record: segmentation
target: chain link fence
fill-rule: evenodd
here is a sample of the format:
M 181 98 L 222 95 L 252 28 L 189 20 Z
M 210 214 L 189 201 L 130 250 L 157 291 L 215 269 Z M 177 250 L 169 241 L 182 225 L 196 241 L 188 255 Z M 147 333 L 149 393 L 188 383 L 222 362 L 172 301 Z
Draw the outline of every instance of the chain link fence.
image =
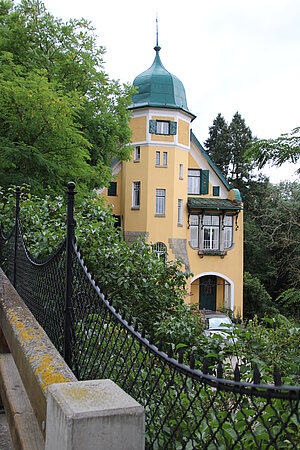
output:
M 10 235 L 5 235 L 1 230 L 0 243 L 0 263 L 26 304 L 47 333 L 58 350 L 64 357 L 79 380 L 110 378 L 135 399 L 144 406 L 146 415 L 146 449 L 300 449 L 300 431 L 299 408 L 300 386 L 282 386 L 279 373 L 275 374 L 274 385 L 262 385 L 259 381 L 259 374 L 256 368 L 251 382 L 241 382 L 239 368 L 235 369 L 234 380 L 224 380 L 220 364 L 216 376 L 209 375 L 205 363 L 202 371 L 196 370 L 194 359 L 188 365 L 184 364 L 181 355 L 177 361 L 170 350 L 168 354 L 163 352 L 160 345 L 154 345 L 153 338 L 147 339 L 136 321 L 126 320 L 104 297 L 86 268 L 75 242 L 73 211 L 74 195 L 74 185 L 69 185 L 69 194 L 67 236 L 53 255 L 42 261 L 35 260 L 30 254 L 24 242 L 21 224 L 17 213 L 16 224 Z

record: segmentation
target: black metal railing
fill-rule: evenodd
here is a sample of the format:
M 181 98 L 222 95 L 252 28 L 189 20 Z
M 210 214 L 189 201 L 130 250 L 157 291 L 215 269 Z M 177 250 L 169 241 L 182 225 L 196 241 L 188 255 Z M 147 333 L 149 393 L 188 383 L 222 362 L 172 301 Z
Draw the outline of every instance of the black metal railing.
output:
M 201 372 L 195 369 L 195 360 L 191 359 L 188 365 L 184 364 L 180 353 L 178 360 L 173 357 L 171 348 L 167 354 L 162 351 L 162 345 L 154 346 L 154 338 L 147 339 L 145 331 L 140 329 L 137 320 L 126 319 L 106 300 L 87 269 L 75 241 L 73 210 L 74 200 L 74 183 L 69 183 L 68 218 L 66 239 L 48 259 L 37 261 L 31 256 L 24 242 L 17 206 L 15 226 L 9 236 L 1 232 L 0 243 L 0 263 L 25 302 L 70 366 L 79 380 L 102 378 L 110 378 L 145 407 L 146 417 L 146 447 L 154 449 L 296 449 L 300 447 L 299 414 L 300 386 L 282 386 L 279 372 L 274 373 L 274 385 L 260 385 L 260 376 L 256 367 L 251 382 L 241 382 L 239 367 L 234 371 L 234 380 L 223 379 L 222 364 L 218 365 L 217 376 L 209 375 L 205 361 Z

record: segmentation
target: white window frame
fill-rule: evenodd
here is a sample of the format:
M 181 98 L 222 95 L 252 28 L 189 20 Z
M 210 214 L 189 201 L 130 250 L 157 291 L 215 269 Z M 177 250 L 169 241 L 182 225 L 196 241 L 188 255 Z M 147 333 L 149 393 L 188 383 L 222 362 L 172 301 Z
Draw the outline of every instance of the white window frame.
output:
M 170 123 L 169 121 L 165 121 L 157 120 L 156 123 L 156 134 L 159 135 L 169 135 L 170 133 Z
M 206 214 L 201 217 L 201 228 L 200 225 L 200 216 L 196 214 L 191 214 L 190 219 L 190 244 L 192 248 L 200 248 L 200 242 L 201 244 L 201 249 L 205 252 L 211 252 L 231 249 L 233 245 L 234 229 L 234 215 L 225 215 L 223 216 L 215 214 Z M 205 234 L 209 238 L 205 240 Z
M 198 248 L 199 246 L 199 216 L 195 214 L 192 214 L 190 217 L 190 244 L 192 248 Z
M 156 154 L 155 159 L 156 157 L 155 161 L 155 165 L 157 166 L 160 166 L 160 151 L 156 151 Z
M 163 167 L 167 167 L 168 156 L 168 152 L 163 152 Z
M 204 250 L 211 251 L 215 251 L 220 250 L 220 216 L 216 215 L 203 215 L 203 244 Z
M 181 179 L 182 181 L 183 177 L 183 164 L 179 164 L 179 179 Z
M 141 158 L 140 150 L 140 146 L 136 146 L 134 150 L 134 160 L 135 162 L 139 162 Z
M 233 216 L 231 215 L 225 215 L 223 219 L 222 229 L 223 229 L 224 249 L 228 249 L 232 247 L 233 243 Z
M 184 225 L 183 224 L 183 199 L 178 199 L 178 215 L 177 224 L 180 226 Z
M 157 188 L 156 190 L 155 209 L 155 215 L 158 216 L 165 216 L 166 204 L 166 189 Z
M 152 251 L 157 254 L 158 259 L 162 261 L 165 264 L 167 261 L 167 246 L 162 242 L 158 242 L 152 245 Z
M 192 194 L 190 195 L 196 194 L 200 194 L 200 186 L 201 174 L 200 169 L 188 169 L 188 194 Z
M 141 208 L 140 207 L 141 197 L 141 185 L 140 181 L 134 181 L 132 184 L 132 208 L 137 209 Z

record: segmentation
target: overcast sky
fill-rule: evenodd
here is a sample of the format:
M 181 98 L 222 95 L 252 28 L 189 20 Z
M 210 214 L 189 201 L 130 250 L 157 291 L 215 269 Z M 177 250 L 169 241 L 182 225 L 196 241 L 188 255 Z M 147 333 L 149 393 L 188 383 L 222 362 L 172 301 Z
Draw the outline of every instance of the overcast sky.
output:
M 299 111 L 300 107 L 300 0 L 180 0 L 153 0 L 145 2 L 140 0 L 107 0 L 102 2 L 93 0 L 44 0 L 46 7 L 54 15 L 64 19 L 84 17 L 92 21 L 99 39 L 99 44 L 106 47 L 105 67 L 110 77 L 132 83 L 135 76 L 150 67 L 155 55 L 154 48 L 156 36 L 155 18 L 158 13 L 160 55 L 165 68 L 178 77 L 184 83 L 189 110 L 197 116 L 192 125 L 193 130 L 200 142 L 204 142 L 208 136 L 208 130 L 219 111 L 229 123 L 235 112 L 239 111 L 254 134 L 260 138 L 276 137 L 300 125 Z M 273 183 L 286 178 L 295 170 L 290 166 L 268 172 Z

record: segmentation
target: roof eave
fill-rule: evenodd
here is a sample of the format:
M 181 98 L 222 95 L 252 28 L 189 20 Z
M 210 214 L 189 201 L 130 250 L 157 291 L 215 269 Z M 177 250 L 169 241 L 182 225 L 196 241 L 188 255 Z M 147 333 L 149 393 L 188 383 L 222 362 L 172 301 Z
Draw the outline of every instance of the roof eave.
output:
M 193 114 L 187 109 L 174 105 L 167 104 L 165 105 L 158 104 L 151 102 L 146 102 L 141 104 L 135 105 L 131 105 L 127 108 L 130 110 L 133 110 L 147 108 L 151 107 L 161 109 L 174 109 L 182 111 L 189 115 L 191 117 L 191 121 L 192 121 L 197 117 Z
M 191 139 L 197 147 L 204 157 L 210 166 L 228 190 L 230 190 L 232 187 L 218 168 L 211 159 L 192 131 L 191 129 Z

